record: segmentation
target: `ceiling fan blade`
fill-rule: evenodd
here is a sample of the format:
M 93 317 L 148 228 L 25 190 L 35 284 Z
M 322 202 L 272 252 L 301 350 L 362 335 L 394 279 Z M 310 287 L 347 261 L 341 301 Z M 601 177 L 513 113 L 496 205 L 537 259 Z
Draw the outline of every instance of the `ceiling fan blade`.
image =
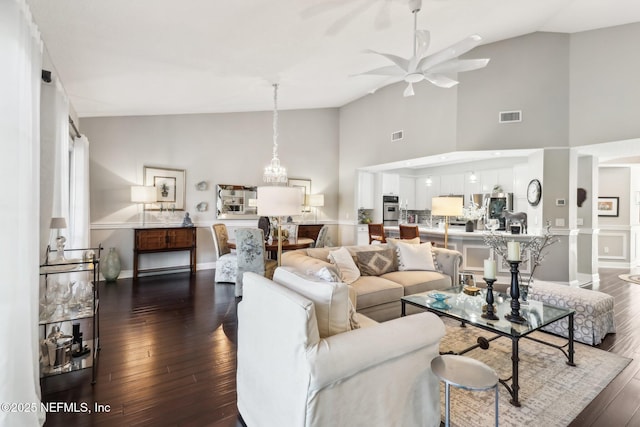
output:
M 390 65 L 374 69 L 364 72 L 356 74 L 350 76 L 367 75 L 372 75 L 395 76 L 404 76 L 405 72 L 397 67 L 396 65 Z
M 408 85 L 403 93 L 404 97 L 414 96 L 415 94 L 413 88 L 413 83 L 408 83 Z
M 466 59 L 462 60 L 458 59 L 453 59 L 429 68 L 429 73 L 454 73 L 461 72 L 470 71 L 478 69 L 483 68 L 487 65 L 490 59 L 488 57 L 484 59 Z
M 406 72 L 408 70 L 409 62 L 409 61 L 403 58 L 396 55 L 384 53 L 379 52 L 371 50 L 366 50 L 365 53 L 371 53 L 375 54 L 380 55 L 388 59 L 399 67 Z
M 459 82 L 443 75 L 439 74 L 431 74 L 425 73 L 424 75 L 425 79 L 436 86 L 444 88 L 450 88 L 458 84 Z
M 479 35 L 473 35 L 432 55 L 423 58 L 418 65 L 418 70 L 425 71 L 434 66 L 441 63 L 457 57 L 469 51 L 478 45 L 482 39 Z

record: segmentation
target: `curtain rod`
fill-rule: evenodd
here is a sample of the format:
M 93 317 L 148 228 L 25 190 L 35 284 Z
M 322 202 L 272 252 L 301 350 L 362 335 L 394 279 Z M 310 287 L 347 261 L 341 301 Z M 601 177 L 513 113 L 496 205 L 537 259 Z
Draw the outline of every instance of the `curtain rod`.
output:
M 73 135 L 78 138 L 82 137 L 81 136 L 72 118 L 69 115 L 69 123 L 71 126 L 73 130 Z

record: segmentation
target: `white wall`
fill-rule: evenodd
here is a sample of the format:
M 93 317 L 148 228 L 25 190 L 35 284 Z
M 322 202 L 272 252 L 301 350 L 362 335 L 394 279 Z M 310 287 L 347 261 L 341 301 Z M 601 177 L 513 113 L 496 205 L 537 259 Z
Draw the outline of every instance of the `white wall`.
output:
M 197 226 L 207 227 L 215 221 L 215 185 L 223 184 L 261 185 L 263 168 L 270 162 L 272 149 L 272 112 L 92 118 L 82 118 L 82 131 L 91 140 L 91 203 L 92 243 L 117 247 L 125 271 L 132 268 L 133 225 L 138 225 L 140 209 L 130 202 L 130 186 L 143 184 L 143 166 L 151 166 L 184 169 L 186 173 L 186 209 Z M 311 193 L 324 193 L 326 206 L 319 210 L 319 219 L 332 221 L 337 217 L 338 177 L 338 111 L 334 109 L 316 109 L 312 110 L 281 111 L 279 119 L 279 153 L 282 164 L 287 167 L 290 178 L 311 179 Z M 204 265 L 215 262 L 210 232 L 204 228 L 198 231 L 198 264 Z M 203 180 L 209 183 L 208 191 L 196 191 L 195 184 Z M 197 212 L 195 206 L 202 201 L 209 202 L 209 211 Z M 170 254 L 179 266 L 181 254 Z M 184 213 L 180 212 L 175 219 L 179 225 Z M 240 222 L 226 221 L 232 226 Z M 164 261 L 161 256 L 150 255 Z

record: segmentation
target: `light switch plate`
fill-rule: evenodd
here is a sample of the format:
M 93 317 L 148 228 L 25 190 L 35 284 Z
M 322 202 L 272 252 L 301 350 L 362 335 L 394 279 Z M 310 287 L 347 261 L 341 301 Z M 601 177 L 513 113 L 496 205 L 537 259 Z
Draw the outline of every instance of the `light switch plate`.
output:
M 563 218 L 556 218 L 555 222 L 555 226 L 560 227 L 564 227 L 565 225 L 565 219 Z
M 577 225 L 580 226 L 584 225 L 584 219 L 582 218 L 577 218 Z

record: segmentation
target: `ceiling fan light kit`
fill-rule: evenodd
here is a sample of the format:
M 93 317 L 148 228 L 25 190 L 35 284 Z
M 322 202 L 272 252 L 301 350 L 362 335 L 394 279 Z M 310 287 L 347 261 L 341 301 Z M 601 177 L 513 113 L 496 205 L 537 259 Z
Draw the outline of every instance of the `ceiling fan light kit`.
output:
M 366 52 L 382 56 L 391 61 L 394 65 L 386 66 L 360 73 L 360 75 L 377 75 L 399 77 L 408 84 L 404 92 L 405 97 L 414 95 L 413 84 L 426 80 L 437 87 L 450 88 L 458 84 L 459 82 L 445 75 L 474 70 L 485 67 L 489 63 L 489 58 L 477 59 L 457 59 L 457 57 L 469 51 L 478 45 L 483 40 L 479 35 L 474 34 L 432 55 L 426 55 L 430 41 L 429 31 L 417 29 L 417 15 L 421 8 L 422 0 L 409 0 L 409 7 L 414 16 L 413 56 L 409 59 L 405 59 L 396 55 L 369 50 Z

